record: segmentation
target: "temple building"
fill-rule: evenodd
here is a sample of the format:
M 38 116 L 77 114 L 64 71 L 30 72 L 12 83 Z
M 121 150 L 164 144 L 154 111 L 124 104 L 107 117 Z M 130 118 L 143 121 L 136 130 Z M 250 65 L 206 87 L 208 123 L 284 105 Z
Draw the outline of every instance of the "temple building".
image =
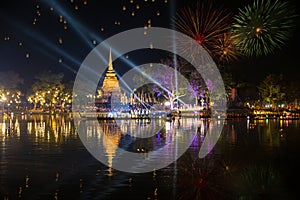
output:
M 120 101 L 123 105 L 127 103 L 127 99 L 125 95 L 122 95 L 118 79 L 114 69 L 113 70 L 112 58 L 112 54 L 110 49 L 108 68 L 104 78 L 102 86 L 100 90 L 98 90 L 98 95 L 95 102 L 98 107 L 107 108 L 111 108 L 111 105 L 112 101 L 119 103 Z
M 117 78 L 116 74 L 113 68 L 112 60 L 112 56 L 111 51 L 110 49 L 109 60 L 108 69 L 105 76 L 102 86 L 102 91 L 104 96 L 111 96 L 112 94 L 117 95 L 121 95 L 121 92 L 118 79 Z

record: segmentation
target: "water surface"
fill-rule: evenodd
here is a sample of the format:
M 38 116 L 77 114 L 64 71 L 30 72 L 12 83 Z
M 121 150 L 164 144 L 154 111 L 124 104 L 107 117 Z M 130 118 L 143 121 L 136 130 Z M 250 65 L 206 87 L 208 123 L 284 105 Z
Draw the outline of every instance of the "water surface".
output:
M 300 175 L 300 163 L 299 159 L 300 141 L 300 120 L 258 120 L 236 119 L 226 120 L 221 137 L 217 144 L 205 159 L 198 159 L 197 155 L 203 139 L 212 126 L 209 119 L 183 119 L 167 122 L 162 120 L 154 121 L 147 121 L 129 120 L 116 123 L 112 121 L 102 121 L 97 124 L 87 124 L 86 136 L 90 138 L 97 137 L 100 142 L 104 138 L 96 134 L 99 129 L 104 130 L 105 137 L 109 137 L 115 144 L 104 146 L 103 150 L 110 166 L 105 166 L 92 156 L 82 143 L 74 127 L 72 119 L 68 116 L 39 115 L 2 117 L 0 124 L 0 199 L 162 199 L 295 199 L 298 195 L 298 187 L 294 183 L 299 181 Z M 179 126 L 184 126 L 194 131 L 195 136 L 189 148 L 177 161 L 162 169 L 140 174 L 127 173 L 115 170 L 111 167 L 116 159 L 116 148 L 120 147 L 132 152 L 138 152 L 147 159 L 148 154 L 146 151 L 156 150 L 164 147 L 169 141 L 176 140 L 178 145 L 185 136 L 171 132 Z M 135 134 L 147 134 L 147 128 L 152 130 L 155 126 L 164 127 L 156 134 L 144 139 L 140 139 L 124 134 L 130 130 L 135 133 L 137 126 L 141 132 Z M 162 151 L 155 159 L 167 158 L 171 154 Z M 175 152 L 177 146 L 172 146 Z

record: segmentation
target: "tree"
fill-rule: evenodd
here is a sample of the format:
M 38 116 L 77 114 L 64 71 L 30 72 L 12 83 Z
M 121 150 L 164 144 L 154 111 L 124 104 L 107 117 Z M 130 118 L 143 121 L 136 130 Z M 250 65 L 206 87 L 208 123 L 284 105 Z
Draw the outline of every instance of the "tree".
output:
M 242 96 L 241 91 L 245 92 L 246 89 L 252 87 L 250 83 L 240 80 L 239 81 L 237 77 L 235 77 L 231 70 L 221 69 L 220 72 L 221 73 L 225 88 L 226 92 L 226 94 L 229 106 L 234 106 L 241 101 L 240 97 Z
M 300 98 L 300 91 L 299 87 L 300 83 L 299 81 L 292 81 L 287 84 L 286 92 L 287 90 L 288 92 L 286 94 L 286 99 L 288 104 L 293 105 L 296 107 L 298 107 L 298 102 Z
M 271 104 L 273 108 L 277 108 L 277 104 L 281 104 L 284 100 L 286 94 L 284 93 L 283 86 L 283 76 L 281 75 L 273 75 L 271 74 L 267 76 L 266 77 L 261 83 L 258 87 L 261 99 L 262 99 L 263 103 L 267 104 Z
M 194 70 L 189 73 L 189 82 L 191 87 L 190 88 L 190 92 L 195 99 L 195 105 L 197 106 L 199 103 L 199 99 L 203 99 L 207 97 L 208 97 L 208 91 L 205 83 L 199 74 Z
M 66 103 L 69 104 L 73 103 L 72 102 L 73 90 L 74 81 L 68 81 L 70 82 L 66 83 L 63 91 L 64 91 L 63 101 L 62 108 L 64 108 Z
M 38 104 L 39 105 L 51 109 L 55 107 L 53 106 L 60 105 L 63 100 L 64 91 L 64 86 L 62 82 L 63 77 L 64 75 L 60 73 L 59 74 L 55 74 L 49 71 L 44 71 L 36 76 L 34 84 L 32 86 L 31 90 L 32 90 L 30 95 L 28 95 L 28 100 L 29 102 L 34 104 L 34 109 L 36 109 Z
M 176 79 L 173 61 L 169 60 L 163 60 L 161 66 L 155 65 L 151 67 L 143 67 L 139 69 L 141 73 L 147 74 L 144 76 L 136 75 L 133 79 L 136 85 L 142 86 L 146 84 L 144 83 L 150 82 L 146 79 L 151 79 L 152 84 L 144 88 L 148 90 L 150 86 L 151 90 L 155 95 L 158 99 L 162 97 L 162 98 L 170 103 L 170 109 L 173 109 L 176 103 L 182 98 L 187 95 L 190 87 L 189 83 L 185 77 L 180 73 L 181 66 L 177 63 L 178 66 L 177 71 L 178 71 L 177 76 L 177 84 Z
M 5 104 L 11 108 L 16 108 L 20 105 L 21 101 L 22 91 L 21 93 L 20 87 L 23 83 L 23 80 L 19 74 L 12 71 L 8 71 L 4 72 L 0 72 L 0 102 L 2 102 L 2 107 L 4 110 Z

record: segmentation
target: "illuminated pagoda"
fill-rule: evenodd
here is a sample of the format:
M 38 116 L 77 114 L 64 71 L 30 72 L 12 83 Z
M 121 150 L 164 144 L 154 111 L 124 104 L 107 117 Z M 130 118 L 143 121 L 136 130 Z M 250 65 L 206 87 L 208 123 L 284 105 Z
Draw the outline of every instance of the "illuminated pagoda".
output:
M 112 58 L 111 49 L 110 51 L 109 58 L 109 62 L 108 69 L 105 76 L 102 87 L 102 91 L 104 96 L 108 96 L 112 95 L 112 92 L 115 95 L 121 95 L 121 92 L 118 79 L 117 78 L 115 71 L 114 71 L 112 62 Z
M 96 100 L 96 104 L 98 107 L 105 108 L 110 108 L 111 106 L 111 101 L 124 103 L 122 100 L 124 99 L 120 88 L 118 79 L 114 69 L 113 70 L 112 58 L 112 54 L 110 49 L 108 68 L 104 78 L 102 86 L 100 90 L 98 90 L 98 95 Z

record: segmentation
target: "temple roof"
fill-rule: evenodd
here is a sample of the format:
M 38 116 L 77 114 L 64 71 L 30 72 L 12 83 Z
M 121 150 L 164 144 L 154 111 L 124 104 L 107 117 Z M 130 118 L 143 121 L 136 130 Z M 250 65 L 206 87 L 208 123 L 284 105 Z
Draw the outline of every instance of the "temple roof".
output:
M 116 74 L 113 68 L 112 60 L 112 56 L 111 49 L 110 50 L 108 66 L 108 69 L 105 76 L 102 87 L 103 93 L 105 95 L 106 95 L 110 94 L 114 92 L 115 96 L 117 94 L 121 94 L 121 92 L 118 79 L 117 78 Z

